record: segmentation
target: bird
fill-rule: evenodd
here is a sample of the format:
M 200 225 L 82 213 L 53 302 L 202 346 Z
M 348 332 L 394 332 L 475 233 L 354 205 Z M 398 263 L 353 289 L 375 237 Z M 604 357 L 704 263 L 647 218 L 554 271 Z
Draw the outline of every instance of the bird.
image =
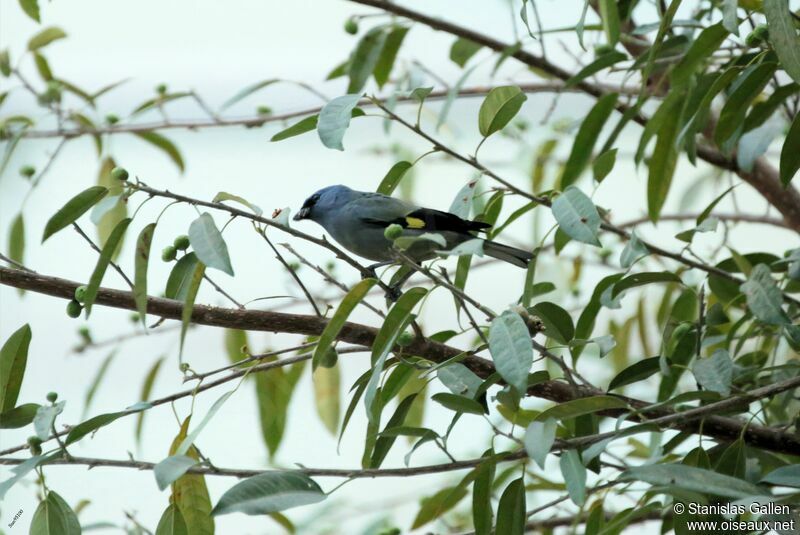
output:
M 398 262 L 393 242 L 384 234 L 388 226 L 395 224 L 402 227 L 402 237 L 416 237 L 428 233 L 440 234 L 444 239 L 447 247 L 430 240 L 417 240 L 403 253 L 417 264 L 436 257 L 438 251 L 451 249 L 464 242 L 478 238 L 477 233 L 486 231 L 493 226 L 486 222 L 466 220 L 454 214 L 429 208 L 421 207 L 381 193 L 357 191 L 343 185 L 333 185 L 321 189 L 308 197 L 293 218 L 295 221 L 310 220 L 320 225 L 345 249 L 358 256 L 377 262 L 368 268 L 374 273 L 374 268 Z M 525 269 L 533 258 L 533 253 L 481 238 L 484 254 Z

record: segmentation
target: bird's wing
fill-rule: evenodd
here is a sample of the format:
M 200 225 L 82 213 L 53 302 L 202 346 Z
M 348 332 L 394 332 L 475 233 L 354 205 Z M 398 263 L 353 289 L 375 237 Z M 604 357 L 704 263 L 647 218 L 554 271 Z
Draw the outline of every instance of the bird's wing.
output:
M 417 207 L 399 199 L 376 193 L 364 193 L 364 194 L 350 201 L 343 209 L 351 215 L 365 222 L 375 223 L 382 222 L 384 226 L 388 225 L 387 221 L 393 221 L 404 216 L 417 209 Z
M 471 231 L 482 231 L 492 226 L 487 223 L 465 220 L 453 214 L 433 209 L 417 207 L 394 198 L 381 196 L 383 198 L 361 198 L 358 203 L 358 212 L 362 221 L 368 224 L 385 227 L 391 224 L 398 224 L 405 228 L 431 232 L 451 231 L 459 233 L 467 233 Z

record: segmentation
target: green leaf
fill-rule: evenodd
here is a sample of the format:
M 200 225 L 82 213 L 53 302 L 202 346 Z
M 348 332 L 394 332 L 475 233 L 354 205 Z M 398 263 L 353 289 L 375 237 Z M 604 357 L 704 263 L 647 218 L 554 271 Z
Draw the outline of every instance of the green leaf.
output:
M 798 37 L 793 17 L 787 0 L 763 0 L 763 10 L 766 17 L 769 29 L 769 40 L 775 50 L 783 68 L 794 81 L 800 83 L 800 37 Z
M 534 421 L 529 424 L 526 430 L 524 438 L 524 447 L 529 457 L 534 460 L 538 466 L 544 470 L 545 466 L 546 456 L 549 454 L 556 437 L 557 423 L 555 419 L 549 418 L 543 421 Z
M 506 126 L 518 112 L 527 98 L 518 86 L 500 86 L 492 89 L 485 98 L 479 110 L 479 130 L 482 136 L 487 137 L 500 130 Z
M 179 353 L 182 357 L 182 352 L 186 335 L 193 311 L 194 305 L 198 291 L 202 282 L 206 267 L 202 262 L 198 261 L 195 265 L 190 279 L 188 283 L 184 303 L 182 308 Z
M 494 453 L 490 449 L 484 456 L 490 457 L 478 465 L 475 470 L 475 479 L 473 485 L 473 493 L 472 512 L 475 535 L 491 535 L 493 524 L 492 495 L 492 485 L 494 480 L 496 467 L 496 461 L 490 456 Z
M 789 83 L 776 88 L 769 96 L 766 100 L 759 101 L 754 104 L 751 111 L 745 119 L 743 130 L 745 132 L 755 129 L 764 124 L 785 101 L 789 97 L 800 91 L 800 86 L 796 83 Z
M 660 363 L 661 357 L 650 357 L 634 363 L 620 372 L 613 378 L 608 387 L 608 392 L 622 387 L 645 379 L 660 371 Z
M 600 246 L 598 236 L 601 220 L 597 209 L 590 199 L 578 188 L 570 186 L 552 202 L 552 212 L 560 228 L 571 238 L 591 245 Z
M 672 70 L 670 74 L 670 80 L 673 86 L 680 86 L 689 82 L 691 78 L 698 70 L 709 56 L 715 52 L 728 35 L 728 30 L 721 24 L 717 23 L 703 29 L 681 60 Z
M 219 397 L 211 407 L 199 424 L 189 433 L 186 435 L 176 449 L 174 450 L 174 454 L 181 455 L 186 454 L 204 428 L 209 423 L 224 404 L 236 390 L 235 389 L 225 393 Z
M 270 140 L 272 142 L 276 142 L 302 134 L 316 129 L 317 127 L 319 116 L 316 114 L 305 118 L 273 135 Z
M 461 396 L 465 396 L 471 399 L 475 398 L 483 381 L 473 372 L 463 364 L 459 362 L 454 362 L 445 366 L 438 368 L 437 373 L 437 378 L 453 393 Z
M 712 471 L 681 464 L 670 463 L 666 464 L 653 464 L 629 468 L 618 477 L 622 481 L 641 481 L 656 486 L 668 486 L 709 495 L 715 495 L 733 498 L 750 498 L 756 496 L 766 496 L 767 492 L 746 481 Z
M 663 120 L 656 124 L 656 144 L 648 165 L 648 180 L 647 187 L 648 215 L 653 222 L 657 221 L 669 192 L 677 163 L 678 155 L 678 149 L 677 140 L 680 132 L 681 120 L 685 103 L 685 94 L 678 90 L 674 90 L 676 98 L 665 100 L 659 110 L 665 112 Z
M 374 78 L 380 88 L 388 81 L 400 47 L 406 35 L 410 28 L 402 26 L 395 26 L 388 34 L 383 45 L 374 68 L 373 73 Z
M 102 362 L 98 368 L 93 380 L 92 381 L 86 395 L 82 417 L 83 418 L 87 412 L 95 395 L 105 376 L 110 365 L 116 354 L 116 350 L 113 350 Z
M 0 413 L 5 413 L 15 408 L 25 371 L 29 347 L 32 336 L 30 325 L 25 324 L 14 332 L 6 341 L 0 350 Z
M 173 299 L 181 301 L 185 301 L 192 278 L 196 267 L 199 261 L 195 253 L 192 252 L 185 255 L 178 260 L 173 267 L 168 278 L 165 291 L 165 297 L 169 299 Z
M 93 208 L 91 215 L 92 222 L 96 223 L 100 246 L 104 246 L 107 242 L 109 237 L 118 223 L 127 217 L 127 203 L 121 198 L 124 191 L 123 182 L 111 176 L 111 172 L 117 165 L 111 157 L 103 158 L 98 174 L 97 185 L 108 188 L 108 195 Z M 112 260 L 116 259 L 121 249 L 121 241 L 112 256 Z M 103 206 L 108 202 L 108 206 Z
M 42 501 L 34 512 L 29 531 L 30 535 L 81 535 L 81 530 L 80 524 L 75 513 L 63 499 L 58 494 L 53 491 L 49 491 L 46 498 Z
M 776 69 L 776 63 L 769 62 L 749 67 L 743 72 L 737 80 L 735 86 L 722 109 L 714 133 L 714 139 L 718 146 L 722 146 L 730 138 L 742 127 L 748 108 L 755 98 L 759 96 L 772 77 Z
M 697 382 L 707 390 L 719 393 L 723 396 L 729 396 L 731 392 L 731 385 L 733 377 L 733 363 L 726 349 L 717 349 L 709 358 L 702 358 L 695 361 L 692 370 Z
M 372 74 L 376 67 L 387 37 L 386 29 L 382 25 L 372 29 L 364 35 L 358 43 L 352 55 L 348 68 L 348 75 L 350 79 L 347 93 L 360 93 L 365 85 L 370 74 Z
M 601 183 L 613 169 L 616 161 L 617 149 L 613 148 L 603 153 L 596 157 L 593 163 L 593 175 L 596 182 Z
M 746 295 L 748 307 L 759 320 L 765 323 L 776 325 L 785 325 L 791 322 L 782 308 L 782 293 L 773 280 L 771 276 L 770 268 L 765 264 L 758 264 L 752 270 L 747 281 L 740 286 L 740 291 Z
M 83 304 L 86 311 L 86 317 L 88 318 L 95 300 L 104 276 L 113 254 L 116 250 L 126 231 L 131 221 L 130 217 L 118 222 L 102 249 L 86 289 Z
M 251 203 L 242 197 L 227 192 L 219 191 L 211 201 L 217 203 L 219 202 L 228 200 L 236 202 L 250 209 L 254 213 L 259 216 L 263 215 L 263 210 L 258 206 Z
M 156 227 L 156 223 L 150 223 L 143 228 L 137 239 L 134 261 L 135 265 L 134 286 L 133 291 L 134 299 L 142 322 L 142 326 L 146 328 L 147 299 L 147 272 L 152 241 L 153 235 Z
M 562 452 L 559 463 L 562 475 L 565 481 L 568 493 L 571 499 L 575 504 L 580 506 L 584 504 L 586 497 L 586 468 L 583 464 L 579 453 L 573 449 L 569 449 Z
M 38 23 L 40 23 L 40 11 L 38 3 L 38 0 L 19 0 L 20 6 L 25 13 L 32 19 Z
M 619 41 L 620 31 L 620 25 L 619 14 L 616 0 L 599 0 L 599 10 L 602 21 L 603 28 L 606 36 L 606 40 L 607 44 L 613 46 Z
M 486 412 L 482 404 L 475 400 L 465 396 L 449 393 L 439 393 L 433 395 L 431 399 L 448 409 L 460 413 L 466 413 L 471 414 L 482 415 Z
M 272 79 L 264 80 L 246 87 L 229 99 L 221 106 L 220 110 L 224 110 L 226 109 L 250 95 L 268 86 L 281 81 L 280 79 Z
M 626 244 L 620 256 L 620 264 L 622 268 L 627 269 L 631 267 L 635 262 L 650 254 L 649 250 L 645 244 L 639 239 L 634 230 L 630 233 L 630 238 Z
M 458 486 L 445 488 L 428 497 L 422 499 L 420 508 L 411 526 L 412 531 L 439 517 L 459 503 L 467 494 L 466 488 L 459 484 Z
M 515 311 L 507 310 L 501 315 L 493 319 L 491 325 L 489 333 L 489 349 L 498 372 L 507 383 L 515 388 L 520 395 L 524 395 L 527 391 L 527 380 L 533 361 L 533 348 L 529 331 L 523 319 Z
M 49 27 L 42 30 L 31 38 L 28 43 L 28 51 L 35 51 L 46 46 L 55 41 L 67 37 L 66 33 L 58 27 Z
M 782 466 L 770 472 L 759 481 L 762 483 L 767 483 L 780 486 L 785 486 L 789 487 L 800 488 L 800 464 L 791 464 L 793 465 Z
M 627 59 L 627 55 L 621 52 L 615 51 L 611 51 L 598 57 L 595 61 L 584 67 L 576 74 L 571 77 L 564 82 L 564 88 L 570 88 L 592 75 L 617 63 Z
M 615 284 L 611 293 L 611 297 L 614 298 L 621 294 L 625 291 L 632 288 L 653 283 L 682 283 L 681 279 L 673 273 L 664 271 L 665 272 L 651 272 L 635 273 L 624 278 Z
M 525 526 L 527 518 L 525 489 L 524 478 L 521 477 L 513 481 L 506 487 L 500 498 L 497 511 L 497 521 L 494 533 L 508 535 L 523 535 L 525 532 Z
M 371 289 L 376 283 L 376 279 L 369 278 L 361 281 L 350 289 L 350 290 L 342 300 L 333 316 L 328 322 L 318 340 L 312 359 L 312 369 L 316 370 L 323 358 L 327 353 L 347 319 L 354 309 L 366 296 Z
M 574 325 L 571 317 L 568 312 L 558 305 L 551 302 L 541 302 L 532 307 L 531 311 L 540 318 L 544 326 L 544 331 L 546 335 L 560 343 L 565 344 L 569 343 L 574 337 Z
M 189 535 L 184 518 L 179 509 L 175 504 L 170 503 L 162 515 L 156 529 L 155 535 Z
M 43 405 L 39 407 L 33 421 L 34 428 L 36 435 L 42 440 L 47 440 L 50 436 L 51 431 L 54 422 L 57 415 L 61 413 L 66 402 L 64 401 L 60 401 L 52 405 Z
M 43 234 L 42 241 L 43 242 L 52 235 L 69 225 L 75 221 L 105 196 L 109 192 L 105 187 L 97 186 L 93 186 L 76 195 L 71 199 L 48 220 Z
M 226 491 L 210 513 L 214 516 L 236 512 L 242 512 L 249 515 L 259 515 L 282 511 L 295 507 L 317 503 L 325 499 L 326 495 L 315 481 L 302 473 L 287 471 L 269 471 L 246 479 L 238 483 Z
M 388 434 L 378 437 L 375 443 L 369 465 L 370 468 L 379 468 L 396 440 L 396 435 L 393 436 Z M 403 399 L 398 405 L 394 413 L 387 423 L 384 431 L 400 428 L 404 423 L 413 405 L 414 400 L 417 398 L 417 394 L 411 394 L 403 398 Z M 426 432 L 423 436 L 427 436 Z
M 794 176 L 800 168 L 800 151 L 796 149 L 800 146 L 800 114 L 795 116 L 784 141 L 780 156 L 780 180 L 784 187 L 788 186 Z
M 338 366 L 326 367 L 321 366 L 313 371 L 312 378 L 315 396 L 315 404 L 318 416 L 327 429 L 336 437 L 340 415 L 340 370 Z
M 176 504 L 184 518 L 187 528 L 187 532 L 193 535 L 214 535 L 214 521 L 210 514 L 212 509 L 204 476 L 200 474 L 185 474 L 172 484 L 172 503 Z M 182 424 L 179 433 L 174 440 L 170 448 L 170 455 L 174 454 L 176 449 L 185 437 L 191 417 L 187 417 Z M 186 455 L 198 461 L 199 455 L 193 446 Z
M 184 455 L 170 455 L 154 466 L 153 473 L 159 490 L 163 490 L 180 478 L 192 467 L 199 464 L 197 460 L 191 457 Z
M 723 16 L 722 25 L 731 33 L 737 36 L 739 35 L 739 29 L 738 31 L 739 22 L 737 14 L 737 10 L 738 0 L 722 0 L 721 4 L 721 8 Z
M 342 141 L 345 133 L 350 123 L 353 110 L 361 98 L 360 94 L 348 94 L 333 99 L 324 106 L 320 112 L 317 128 L 318 135 L 324 146 L 333 149 L 344 151 Z
M 25 227 L 23 214 L 21 211 L 14 219 L 11 225 L 9 233 L 9 240 L 8 255 L 10 259 L 20 264 L 24 264 L 25 234 Z
M 560 187 L 565 190 L 576 181 L 591 160 L 592 152 L 598 137 L 605 123 L 613 111 L 618 97 L 617 93 L 610 93 L 600 98 L 584 119 L 577 133 L 570 153 L 561 176 Z
M 164 360 L 164 356 L 155 361 L 147 373 L 143 382 L 139 399 L 144 402 L 149 399 L 159 370 Z M 137 444 L 140 442 L 144 419 L 146 411 L 142 411 L 137 414 L 137 419 L 134 436 Z
M 386 195 L 391 195 L 402 179 L 411 168 L 413 164 L 407 161 L 401 161 L 396 163 L 395 163 L 382 180 L 376 191 L 379 193 Z
M 602 411 L 610 410 L 627 409 L 628 407 L 624 401 L 614 396 L 599 395 L 589 397 L 574 399 L 554 406 L 542 412 L 536 417 L 536 421 L 545 421 L 549 418 L 556 420 L 561 420 L 574 418 L 584 415 Z
M 65 441 L 65 445 L 69 445 L 78 441 L 88 434 L 93 432 L 100 428 L 109 424 L 121 417 L 130 413 L 127 411 L 119 411 L 121 412 L 106 413 L 95 416 L 73 427 L 70 431 Z
M 270 457 L 274 456 L 282 441 L 286 426 L 289 405 L 297 383 L 305 367 L 305 362 L 299 362 L 291 366 L 286 372 L 283 368 L 275 368 L 266 373 L 258 373 L 255 378 L 255 386 L 258 403 L 259 420 L 262 436 Z
M 40 405 L 33 403 L 27 403 L 0 413 L 0 429 L 17 429 L 29 425 L 34 419 Z
M 191 245 L 198 259 L 206 266 L 220 270 L 233 277 L 234 273 L 228 252 L 227 246 L 221 234 L 217 228 L 211 215 L 207 212 L 202 214 L 192 222 L 189 228 L 188 234 Z
M 460 67 L 464 67 L 467 62 L 482 48 L 482 45 L 468 39 L 460 37 L 454 41 L 450 49 L 449 58 Z
M 160 149 L 165 152 L 182 173 L 185 171 L 185 165 L 180 152 L 175 144 L 167 138 L 162 135 L 155 132 L 150 131 L 148 132 L 134 132 L 134 135 Z
M 414 287 L 403 293 L 388 313 L 373 343 L 373 348 L 371 358 L 373 368 L 364 394 L 364 400 L 369 420 L 372 424 L 377 412 L 372 409 L 378 384 L 387 355 L 393 348 L 399 336 L 413 319 L 412 312 L 417 303 L 427 294 L 428 290 L 420 287 Z

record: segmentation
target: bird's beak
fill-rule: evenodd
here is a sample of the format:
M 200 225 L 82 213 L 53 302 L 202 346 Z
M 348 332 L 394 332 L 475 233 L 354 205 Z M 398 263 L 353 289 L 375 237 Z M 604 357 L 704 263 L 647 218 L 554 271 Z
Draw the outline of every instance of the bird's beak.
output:
M 309 214 L 309 208 L 305 207 L 303 207 L 294 215 L 293 220 L 295 221 L 299 221 L 307 218 Z

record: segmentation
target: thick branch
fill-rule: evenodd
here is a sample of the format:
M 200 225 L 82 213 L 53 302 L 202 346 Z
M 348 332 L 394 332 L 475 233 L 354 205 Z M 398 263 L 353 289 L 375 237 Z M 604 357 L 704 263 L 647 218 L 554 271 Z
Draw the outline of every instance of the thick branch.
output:
M 737 419 L 696 412 L 705 407 L 679 413 L 668 409 L 651 410 L 647 413 L 650 419 L 660 419 L 659 424 L 665 427 L 703 434 L 723 441 L 734 440 L 740 436 L 751 445 L 778 452 L 800 455 L 800 440 L 791 433 L 762 426 L 749 425 Z M 242 310 L 196 305 L 191 318 L 193 323 L 217 327 L 311 335 L 320 335 L 328 320 L 314 316 L 254 310 Z M 79 283 L 65 279 L 0 267 L 0 284 L 71 300 Z M 603 394 L 600 390 L 584 387 L 576 388 L 560 381 L 550 380 L 529 387 L 527 394 L 560 403 L 578 398 Z M 460 349 L 418 337 L 403 350 L 408 354 L 418 355 L 434 362 L 440 362 L 464 354 Z M 338 336 L 339 340 L 357 345 L 371 346 L 377 334 L 376 328 L 347 321 Z M 131 310 L 137 309 L 131 292 L 102 288 L 98 292 L 95 304 Z M 179 301 L 148 297 L 148 313 L 165 318 L 180 320 L 183 304 Z M 492 361 L 469 354 L 462 362 L 480 377 L 486 378 L 495 372 Z M 760 393 L 758 399 L 798 386 L 794 383 L 783 382 L 763 388 L 770 390 Z M 753 401 L 748 397 L 723 400 L 725 406 L 713 406 L 714 412 L 733 408 L 744 401 Z M 646 401 L 619 396 L 633 408 L 641 409 L 651 405 Z M 623 410 L 611 410 L 600 413 L 609 416 L 618 416 L 629 411 Z

